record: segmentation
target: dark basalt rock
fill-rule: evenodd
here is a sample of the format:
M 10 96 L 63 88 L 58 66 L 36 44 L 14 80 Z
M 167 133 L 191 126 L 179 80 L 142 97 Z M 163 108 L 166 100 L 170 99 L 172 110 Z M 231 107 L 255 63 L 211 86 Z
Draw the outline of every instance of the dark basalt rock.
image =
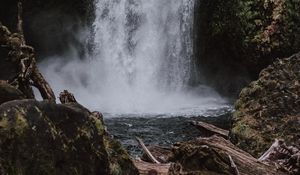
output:
M 45 101 L 41 102 L 33 100 L 19 100 L 5 103 L 0 106 L 0 172 L 4 175 L 8 174 L 11 175 L 17 174 L 22 175 L 33 174 L 66 175 L 87 174 L 91 175 L 108 174 L 138 174 L 136 169 L 130 159 L 129 156 L 119 143 L 110 139 L 105 132 L 104 125 L 100 119 L 96 117 L 84 107 L 76 103 L 72 103 L 61 105 Z
M 0 46 L 0 80 L 11 80 L 15 78 L 15 77 L 18 73 L 18 65 L 16 65 L 10 61 L 9 62 L 8 55 L 8 49 Z
M 275 138 L 283 138 L 290 146 L 300 138 L 300 58 L 300 52 L 288 58 L 278 60 L 261 72 L 258 80 L 253 82 L 247 87 L 243 89 L 238 100 L 235 105 L 236 110 L 233 116 L 233 126 L 231 132 L 231 140 L 244 150 L 245 150 L 255 156 L 259 156 L 274 142 Z
M 57 0 L 51 0 L 47 1 L 39 0 L 27 0 L 23 2 L 23 13 L 25 37 L 28 44 L 34 47 L 38 54 L 37 58 L 42 58 L 52 56 L 62 55 L 66 53 L 71 49 L 76 50 L 79 56 L 83 56 L 85 50 L 88 44 L 79 38 L 87 39 L 85 37 L 77 37 L 84 32 L 91 32 L 90 26 L 91 27 L 95 16 L 94 11 L 95 9 L 94 4 L 94 0 L 67 0 L 63 1 Z M 0 5 L 0 21 L 14 32 L 16 32 L 17 18 L 17 4 L 18 0 L 1 0 Z
M 14 87 L 6 83 L 0 81 L 0 105 L 6 102 L 14 100 L 24 99 L 25 97 L 22 92 L 17 89 Z

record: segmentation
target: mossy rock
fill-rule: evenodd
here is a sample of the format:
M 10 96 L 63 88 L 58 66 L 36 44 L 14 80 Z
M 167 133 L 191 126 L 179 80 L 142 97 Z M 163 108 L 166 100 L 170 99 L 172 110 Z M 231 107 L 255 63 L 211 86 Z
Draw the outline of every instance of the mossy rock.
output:
M 258 158 L 272 143 L 277 138 L 285 139 L 288 144 L 291 144 L 299 139 L 300 139 L 300 71 L 300 52 L 288 58 L 278 60 L 261 72 L 258 80 L 251 83 L 247 87 L 242 90 L 240 96 L 235 105 L 236 110 L 233 116 L 233 125 L 231 131 L 231 140 L 241 148 L 247 151 Z
M 62 105 L 44 101 L 40 102 L 33 100 L 20 100 L 5 103 L 0 106 L 0 171 L 2 174 L 15 175 L 74 175 L 127 174 L 130 170 L 132 175 L 138 173 L 128 155 L 119 144 L 110 149 L 111 145 L 115 145 L 115 141 L 111 141 L 106 135 L 102 121 L 91 113 L 84 107 L 76 103 Z M 117 173 L 111 169 L 112 164 L 119 168 Z

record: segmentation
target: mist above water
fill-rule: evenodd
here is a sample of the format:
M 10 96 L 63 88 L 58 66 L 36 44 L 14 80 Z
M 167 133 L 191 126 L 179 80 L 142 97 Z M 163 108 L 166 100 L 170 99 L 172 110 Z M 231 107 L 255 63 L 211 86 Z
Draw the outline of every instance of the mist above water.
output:
M 190 82 L 197 79 L 196 67 L 193 61 L 192 29 L 193 23 L 193 12 L 194 0 L 98 0 L 96 4 L 96 18 L 94 24 L 94 50 L 92 55 L 83 60 L 76 59 L 76 52 L 70 52 L 69 57 L 74 58 L 69 61 L 64 58 L 50 58 L 41 63 L 42 71 L 58 95 L 61 90 L 67 89 L 74 93 L 78 101 L 89 108 L 112 114 L 157 114 L 180 115 L 201 115 L 209 111 L 227 107 L 226 102 L 218 94 L 207 86 L 189 87 Z

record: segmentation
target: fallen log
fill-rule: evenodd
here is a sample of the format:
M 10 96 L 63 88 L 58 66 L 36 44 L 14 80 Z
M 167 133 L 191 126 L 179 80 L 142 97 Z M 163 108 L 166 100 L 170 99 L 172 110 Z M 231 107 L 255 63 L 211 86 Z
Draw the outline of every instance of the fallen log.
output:
M 199 121 L 193 121 L 189 122 L 194 126 L 196 126 L 198 129 L 202 131 L 204 135 L 208 137 L 214 135 L 218 135 L 226 139 L 228 139 L 229 133 L 229 131 L 227 130 L 222 129 L 215 126 L 214 125 Z
M 168 147 L 154 146 L 148 146 L 147 148 L 156 159 L 157 160 L 161 163 L 169 163 L 169 158 L 171 157 L 172 153 L 172 149 Z M 149 156 L 145 153 L 144 153 L 141 158 L 144 161 L 149 162 L 153 162 L 147 157 Z
M 135 160 L 135 164 L 141 174 L 154 174 L 152 175 L 160 174 L 164 175 L 167 174 L 171 175 L 186 174 L 213 174 L 236 175 L 276 175 L 295 174 L 299 173 L 299 159 L 300 161 L 299 145 L 287 147 L 282 140 L 277 140 L 265 154 L 259 159 L 254 158 L 248 153 L 238 148 L 229 141 L 218 135 L 211 136 L 213 137 L 200 138 L 187 142 L 179 143 L 175 144 L 172 151 L 172 156 L 167 159 L 171 162 L 167 164 L 157 163 L 153 159 L 153 163 Z M 153 155 L 145 145 L 141 139 L 137 138 L 143 149 L 151 155 L 150 157 L 154 157 Z
M 231 168 L 232 168 L 235 175 L 240 175 L 239 171 L 235 163 L 230 155 L 228 155 L 229 161 L 230 159 Z
M 147 147 L 145 145 L 141 138 L 137 137 L 136 138 L 136 139 L 143 150 L 144 152 L 153 163 L 157 164 L 161 164 L 151 153 Z
M 137 168 L 138 168 L 140 175 L 168 175 L 169 169 L 171 164 L 157 164 L 146 162 L 139 160 L 134 160 L 134 163 Z
M 207 138 L 199 138 L 192 141 L 175 144 L 173 150 L 174 156 L 170 160 L 177 163 L 181 165 L 182 168 L 180 172 L 194 174 L 217 174 L 230 175 L 239 173 L 241 175 L 279 175 L 288 174 L 280 170 L 277 170 L 275 166 L 269 165 L 259 161 L 244 151 L 238 148 L 229 141 L 217 135 Z M 233 171 L 232 166 L 233 161 L 236 168 L 240 172 Z M 228 156 L 229 154 L 232 159 L 232 162 L 230 159 Z

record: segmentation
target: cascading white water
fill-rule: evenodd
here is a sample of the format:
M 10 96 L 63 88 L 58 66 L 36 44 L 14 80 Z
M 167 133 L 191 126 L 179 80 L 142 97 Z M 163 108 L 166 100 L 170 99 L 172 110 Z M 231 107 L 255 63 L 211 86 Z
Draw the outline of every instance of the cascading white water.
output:
M 94 24 L 95 28 L 95 43 L 96 59 L 102 59 L 102 68 L 106 69 L 106 73 L 107 83 L 111 83 L 111 87 L 121 86 L 126 89 L 137 88 L 136 90 L 142 89 L 154 90 L 152 89 L 162 87 L 174 90 L 180 90 L 188 83 L 191 70 L 192 50 L 191 29 L 193 18 L 193 0 L 149 0 L 145 1 L 141 0 L 121 0 L 117 1 L 107 0 L 99 0 L 97 4 L 97 17 Z
M 96 4 L 96 19 L 94 23 L 94 53 L 92 58 L 88 58 L 84 61 L 75 60 L 65 63 L 51 59 L 41 64 L 44 72 L 57 93 L 64 89 L 69 89 L 76 94 L 77 99 L 82 103 L 92 108 L 106 112 L 123 114 L 134 113 L 187 114 L 187 115 L 200 114 L 209 109 L 223 107 L 224 101 L 217 94 L 210 89 L 204 86 L 192 89 L 188 86 L 190 80 L 195 70 L 193 60 L 192 30 L 193 22 L 193 12 L 194 0 L 98 0 Z

